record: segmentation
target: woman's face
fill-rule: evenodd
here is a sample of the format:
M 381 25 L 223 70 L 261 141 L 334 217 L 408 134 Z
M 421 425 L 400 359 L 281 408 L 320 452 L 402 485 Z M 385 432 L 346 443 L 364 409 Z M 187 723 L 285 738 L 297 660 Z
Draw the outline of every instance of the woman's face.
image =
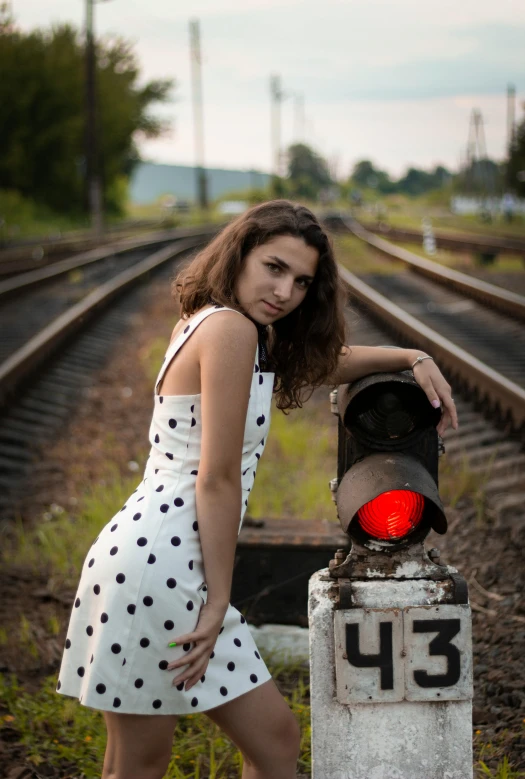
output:
M 285 235 L 276 237 L 252 250 L 246 257 L 244 266 L 235 283 L 234 291 L 238 301 L 249 316 L 258 323 L 268 325 L 288 315 L 302 302 L 315 275 L 319 258 L 317 250 L 305 243 L 303 239 L 292 236 Z

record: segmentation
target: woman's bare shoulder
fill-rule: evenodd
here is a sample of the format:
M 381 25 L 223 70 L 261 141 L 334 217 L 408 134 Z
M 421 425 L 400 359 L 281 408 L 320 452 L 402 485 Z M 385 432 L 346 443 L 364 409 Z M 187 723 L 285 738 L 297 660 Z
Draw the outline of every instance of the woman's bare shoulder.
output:
M 220 349 L 227 352 L 235 353 L 239 348 L 253 352 L 258 338 L 257 328 L 253 322 L 245 316 L 236 311 L 226 309 L 225 311 L 218 310 L 203 320 L 196 331 L 195 335 L 199 334 L 198 338 L 201 346 L 208 350 Z

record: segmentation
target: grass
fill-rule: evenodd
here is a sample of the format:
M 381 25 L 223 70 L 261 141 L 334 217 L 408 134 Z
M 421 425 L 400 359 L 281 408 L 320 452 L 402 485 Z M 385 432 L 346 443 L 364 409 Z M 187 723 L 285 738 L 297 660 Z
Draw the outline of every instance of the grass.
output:
M 58 236 L 63 232 L 73 231 L 80 229 L 88 229 L 89 225 L 87 219 L 77 219 L 59 214 L 22 196 L 17 191 L 0 189 L 0 240 L 15 241 L 30 237 L 39 236 L 45 237 Z
M 503 755 L 500 761 L 500 750 L 497 745 L 490 743 L 480 743 L 477 750 L 479 759 L 475 762 L 475 779 L 525 779 L 525 771 L 515 770 L 509 761 L 507 756 Z M 495 768 L 491 768 L 486 761 L 495 762 L 494 757 L 497 761 Z M 479 729 L 476 734 L 480 733 Z
M 143 348 L 139 353 L 139 359 L 144 373 L 151 384 L 155 382 L 160 369 L 161 364 L 167 348 L 167 342 L 165 337 L 157 337 L 150 342 L 147 347 Z
M 368 273 L 381 274 L 392 274 L 400 272 L 404 272 L 406 268 L 405 264 L 399 261 L 386 259 L 377 252 L 373 251 L 365 242 L 352 235 L 339 235 L 334 238 L 335 255 L 338 262 L 339 262 L 350 271 L 356 275 Z
M 15 732 L 24 749 L 27 760 L 35 766 L 43 764 L 57 768 L 65 775 L 74 769 L 74 775 L 81 775 L 86 779 L 99 779 L 106 742 L 106 731 L 102 713 L 80 705 L 78 700 L 55 694 L 56 676 L 48 676 L 37 693 L 27 693 L 13 676 L 0 675 L 0 733 L 8 729 Z M 175 735 L 171 758 L 165 779 L 223 779 L 241 776 L 242 760 L 235 747 L 213 722 L 199 715 L 180 716 Z M 271 672 L 284 694 L 301 727 L 302 737 L 299 771 L 308 772 L 310 765 L 310 734 L 308 698 L 308 671 L 302 666 L 272 665 L 268 658 Z
M 312 415 L 308 406 L 295 410 L 288 417 L 274 407 L 272 411 L 272 420 L 265 453 L 258 468 L 256 481 L 248 503 L 248 513 L 254 517 L 291 517 L 303 519 L 331 519 L 337 522 L 328 482 L 335 476 L 337 440 L 330 415 L 327 390 L 326 409 L 316 410 L 317 420 L 312 424 Z
M 469 464 L 467 457 L 464 453 L 459 462 L 449 460 L 446 455 L 440 463 L 439 476 L 439 486 L 440 494 L 445 505 L 455 509 L 461 501 L 469 500 L 475 510 L 475 519 L 478 524 L 482 523 L 485 515 L 486 495 L 485 486 L 489 479 L 495 457 L 490 460 L 482 472 L 473 472 Z
M 67 233 L 91 231 L 91 221 L 89 215 L 65 215 L 23 196 L 17 191 L 0 189 L 0 243 L 33 238 L 57 238 Z M 194 207 L 183 213 L 172 213 L 163 208 L 160 199 L 154 203 L 143 205 L 128 203 L 122 217 L 106 217 L 106 225 L 113 226 L 130 219 L 149 220 L 165 227 L 174 226 L 190 226 L 208 223 L 222 223 L 226 219 L 214 206 L 207 211 Z
M 154 220 L 165 223 L 173 223 L 173 226 L 179 226 L 183 227 L 204 224 L 224 222 L 228 218 L 219 212 L 216 207 L 212 205 L 209 209 L 203 210 L 197 207 L 193 206 L 186 212 L 175 212 L 167 211 L 162 205 L 162 197 L 152 203 L 142 204 L 128 203 L 126 207 L 126 215 L 127 219 Z
M 104 486 L 87 490 L 82 500 L 79 512 L 74 517 L 66 511 L 46 512 L 42 522 L 32 529 L 28 530 L 20 518 L 16 521 L 9 538 L 5 539 L 1 556 L 4 563 L 13 563 L 23 565 L 30 571 L 41 572 L 47 570 L 51 573 L 47 588 L 52 592 L 59 592 L 64 587 L 69 587 L 76 583 L 87 550 L 101 529 L 135 488 L 137 480 L 136 476 L 121 479 L 115 466 L 108 462 L 106 483 Z
M 445 249 L 437 249 L 435 255 L 428 255 L 420 244 L 414 243 L 407 243 L 390 241 L 396 245 L 422 257 L 439 263 L 449 267 L 474 268 L 483 268 L 484 271 L 495 273 L 506 272 L 524 274 L 524 261 L 522 256 L 510 254 L 499 254 L 492 264 L 482 265 L 476 261 L 475 255 L 471 254 L 467 260 L 464 252 L 460 253 Z
M 520 237 L 525 236 L 525 216 L 521 215 L 515 217 L 514 221 L 509 224 L 500 216 L 490 223 L 483 223 L 477 215 L 460 215 L 451 213 L 449 209 L 449 197 L 443 197 L 436 193 L 438 197 L 423 196 L 416 198 L 411 198 L 397 195 L 378 198 L 376 193 L 369 200 L 369 206 L 372 201 L 379 204 L 382 210 L 381 221 L 388 222 L 393 226 L 421 230 L 421 219 L 430 218 L 434 227 L 450 233 L 461 232 L 495 235 L 509 235 Z M 357 209 L 356 218 L 369 222 L 375 219 L 369 207 Z

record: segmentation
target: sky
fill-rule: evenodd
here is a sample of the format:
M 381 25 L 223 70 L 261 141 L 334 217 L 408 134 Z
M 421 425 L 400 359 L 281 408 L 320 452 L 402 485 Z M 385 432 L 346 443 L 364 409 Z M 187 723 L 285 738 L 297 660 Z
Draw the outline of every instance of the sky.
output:
M 507 133 L 507 84 L 512 83 L 517 89 L 516 118 L 525 116 L 525 2 L 521 0 L 318 0 L 192 0 L 191 4 L 170 0 L 111 0 L 95 5 L 96 35 L 117 34 L 133 42 L 144 80 L 169 77 L 176 79 L 171 102 L 153 110 L 171 123 L 171 131 L 159 139 L 140 142 L 141 156 L 151 161 L 192 165 L 195 159 L 192 119 L 189 18 L 199 19 L 201 28 L 205 163 L 212 167 L 272 170 L 270 75 L 279 74 L 283 88 L 281 147 L 299 141 L 309 143 L 328 160 L 339 177 L 346 177 L 357 160 L 368 159 L 397 177 L 410 166 L 429 168 L 439 163 L 456 170 L 466 146 L 472 109 L 482 111 L 488 155 L 497 159 L 504 159 Z M 25 30 L 68 22 L 80 27 L 84 24 L 85 0 L 10 0 L 16 22 Z M 304 100 L 304 121 L 297 107 Z

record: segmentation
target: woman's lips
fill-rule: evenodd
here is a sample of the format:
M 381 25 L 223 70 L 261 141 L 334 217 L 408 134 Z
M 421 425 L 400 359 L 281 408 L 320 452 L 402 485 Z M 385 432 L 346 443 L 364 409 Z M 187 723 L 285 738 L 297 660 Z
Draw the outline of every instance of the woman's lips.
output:
M 275 306 L 274 306 L 266 301 L 263 300 L 263 302 L 266 306 L 270 313 L 278 313 L 282 311 L 282 309 Z

